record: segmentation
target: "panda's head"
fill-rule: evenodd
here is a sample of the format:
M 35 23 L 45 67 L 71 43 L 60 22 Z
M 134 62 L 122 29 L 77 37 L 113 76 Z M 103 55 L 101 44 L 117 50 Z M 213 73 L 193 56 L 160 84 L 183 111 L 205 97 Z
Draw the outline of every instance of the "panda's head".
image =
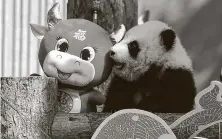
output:
M 117 42 L 111 49 L 110 53 L 110 57 L 114 60 L 115 64 L 113 71 L 117 75 L 129 81 L 133 81 L 138 79 L 141 75 L 148 71 L 151 65 L 154 64 L 163 68 L 163 70 L 169 68 L 182 68 L 188 70 L 192 70 L 191 60 L 190 59 L 182 45 L 174 30 L 166 24 L 162 22 L 158 21 L 147 21 L 149 22 L 140 23 L 139 25 L 132 28 L 126 32 L 124 25 L 121 25 L 119 29 L 110 36 Z

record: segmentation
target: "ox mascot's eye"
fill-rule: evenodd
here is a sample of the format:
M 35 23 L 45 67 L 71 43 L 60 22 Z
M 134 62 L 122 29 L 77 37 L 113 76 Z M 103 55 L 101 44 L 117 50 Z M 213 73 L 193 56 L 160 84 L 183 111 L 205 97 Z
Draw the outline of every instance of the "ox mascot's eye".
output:
M 55 49 L 62 52 L 67 52 L 69 47 L 68 42 L 65 38 L 60 38 L 56 39 L 58 40 L 56 44 L 56 45 Z
M 95 49 L 89 46 L 88 46 L 84 48 L 83 49 L 80 54 L 80 58 L 82 58 L 82 59 L 90 62 L 94 59 L 95 55 Z

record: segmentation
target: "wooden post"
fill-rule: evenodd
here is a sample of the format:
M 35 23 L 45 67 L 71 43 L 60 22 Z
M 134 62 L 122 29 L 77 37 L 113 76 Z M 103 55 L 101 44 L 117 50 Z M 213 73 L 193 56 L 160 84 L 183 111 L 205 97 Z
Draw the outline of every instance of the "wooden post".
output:
M 1 133 L 2 139 L 50 139 L 51 135 L 51 126 L 53 122 L 54 117 L 57 111 L 57 80 L 53 78 L 43 77 L 24 77 L 20 78 L 14 77 L 1 77 Z

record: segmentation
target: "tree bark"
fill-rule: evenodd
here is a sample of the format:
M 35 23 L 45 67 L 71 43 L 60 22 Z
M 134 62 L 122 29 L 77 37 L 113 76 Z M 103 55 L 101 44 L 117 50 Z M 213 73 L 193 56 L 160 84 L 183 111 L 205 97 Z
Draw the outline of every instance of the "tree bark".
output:
M 11 77 L 1 77 L 1 125 L 2 139 L 49 139 L 51 135 L 51 126 L 53 122 L 54 117 L 57 111 L 57 80 L 53 78 L 43 77 L 25 77 L 21 78 Z
M 97 113 L 77 114 L 68 114 L 58 113 L 55 118 L 52 127 L 52 131 L 53 139 L 91 139 L 91 137 L 100 124 L 111 114 L 109 113 Z M 219 135 L 218 124 L 217 124 L 203 131 L 199 134 L 199 137 L 212 138 L 219 138 Z M 169 113 L 165 114 L 158 113 L 155 115 L 157 115 L 161 118 L 169 125 L 171 124 L 184 114 L 173 114 Z
M 126 30 L 131 28 L 135 25 L 137 24 L 138 8 L 138 1 L 136 0 L 100 0 L 100 3 L 98 11 L 98 24 L 110 33 L 111 33 L 116 29 L 117 29 L 120 24 L 124 24 L 126 26 Z M 93 21 L 93 0 L 68 0 L 68 19 L 73 18 L 83 18 L 88 20 Z

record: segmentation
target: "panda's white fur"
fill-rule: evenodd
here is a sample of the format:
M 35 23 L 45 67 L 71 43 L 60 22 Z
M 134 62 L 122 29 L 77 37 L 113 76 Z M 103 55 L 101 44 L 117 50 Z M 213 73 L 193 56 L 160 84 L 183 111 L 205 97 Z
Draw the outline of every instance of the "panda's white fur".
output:
M 172 49 L 166 52 L 164 47 L 160 44 L 160 38 L 159 34 L 164 30 L 169 29 L 173 29 L 166 24 L 160 21 L 150 21 L 135 27 L 131 29 L 127 32 L 126 33 L 123 39 L 112 47 L 111 50 L 115 52 L 115 55 L 112 57 L 116 62 L 125 63 L 124 69 L 119 70 L 118 68 L 114 67 L 114 72 L 121 77 L 129 81 L 133 81 L 138 79 L 141 74 L 145 73 L 149 68 L 151 64 L 155 63 L 161 65 L 162 65 L 167 68 L 169 67 L 172 68 L 181 68 L 186 69 L 192 71 L 192 63 L 190 59 L 182 45 L 179 38 L 178 39 L 177 35 Z M 136 59 L 133 59 L 129 54 L 128 45 L 132 40 L 137 40 L 140 46 L 140 50 L 139 54 Z M 146 50 L 149 49 L 149 51 Z

